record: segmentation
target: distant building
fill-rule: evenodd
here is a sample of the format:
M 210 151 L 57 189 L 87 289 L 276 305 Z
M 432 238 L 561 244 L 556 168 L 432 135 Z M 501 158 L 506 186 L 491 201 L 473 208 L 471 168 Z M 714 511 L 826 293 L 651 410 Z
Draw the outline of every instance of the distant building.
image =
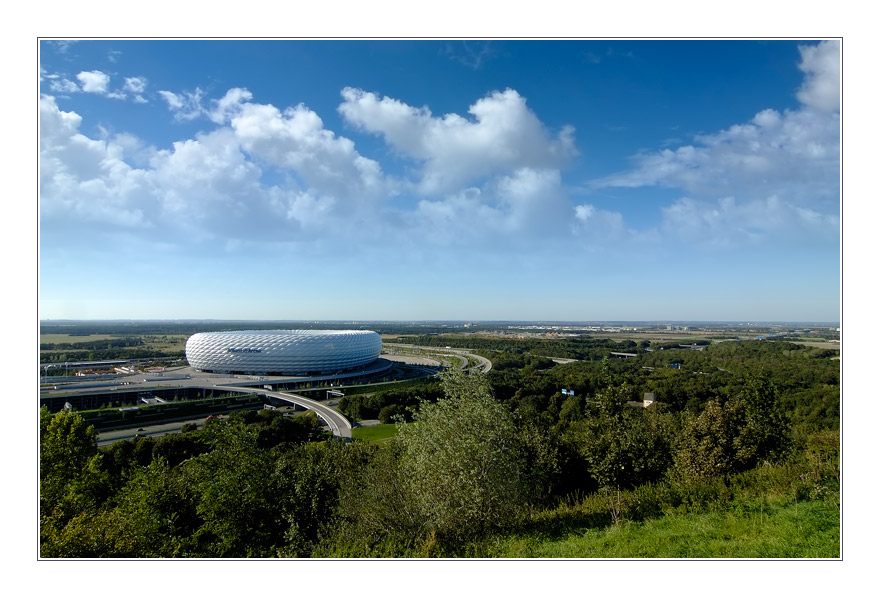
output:
M 643 408 L 647 408 L 652 405 L 655 401 L 654 393 L 646 392 L 648 393 L 644 393 L 642 401 L 628 401 L 627 405 L 631 407 Z

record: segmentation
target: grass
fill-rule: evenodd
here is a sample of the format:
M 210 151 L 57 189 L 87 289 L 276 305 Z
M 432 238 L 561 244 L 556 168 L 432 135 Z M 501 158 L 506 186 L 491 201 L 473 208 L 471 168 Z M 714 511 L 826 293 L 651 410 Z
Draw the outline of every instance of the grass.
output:
M 107 340 L 123 338 L 125 335 L 113 334 L 95 334 L 86 336 L 80 335 L 58 334 L 40 334 L 40 343 L 49 343 L 53 344 L 66 343 L 84 343 L 103 340 Z
M 378 424 L 380 425 L 357 427 L 352 430 L 352 438 L 367 442 L 378 443 L 388 443 L 397 433 L 396 424 Z
M 40 338 L 40 343 L 58 344 L 69 343 L 74 347 L 67 349 L 42 350 L 41 353 L 56 353 L 80 350 L 91 350 L 86 345 L 97 341 L 121 339 L 132 335 L 114 334 L 95 334 L 86 336 L 80 335 L 58 334 L 42 334 Z M 188 337 L 184 335 L 137 335 L 144 341 L 144 345 L 138 348 L 147 349 L 158 353 L 179 352 L 183 351 Z
M 560 538 L 542 538 L 537 535 L 513 536 L 496 540 L 490 556 L 506 558 L 781 558 L 840 558 L 839 509 L 823 501 L 811 500 L 777 506 L 752 504 L 752 508 L 744 513 L 714 511 L 707 513 L 674 513 L 640 522 L 626 522 L 601 528 L 591 528 L 571 532 Z

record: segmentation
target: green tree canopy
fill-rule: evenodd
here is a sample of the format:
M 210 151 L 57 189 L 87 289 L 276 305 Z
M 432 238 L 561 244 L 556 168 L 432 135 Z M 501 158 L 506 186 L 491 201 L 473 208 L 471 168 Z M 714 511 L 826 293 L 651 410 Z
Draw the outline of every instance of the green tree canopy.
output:
M 487 381 L 482 375 L 465 373 L 459 370 L 448 370 L 442 378 L 446 398 L 435 403 L 423 403 L 416 412 L 414 424 L 401 426 L 398 436 L 401 453 L 401 471 L 410 488 L 414 501 L 432 529 L 442 536 L 465 537 L 482 533 L 487 529 L 501 526 L 513 520 L 528 494 L 522 469 L 521 448 L 511 412 L 494 399 Z

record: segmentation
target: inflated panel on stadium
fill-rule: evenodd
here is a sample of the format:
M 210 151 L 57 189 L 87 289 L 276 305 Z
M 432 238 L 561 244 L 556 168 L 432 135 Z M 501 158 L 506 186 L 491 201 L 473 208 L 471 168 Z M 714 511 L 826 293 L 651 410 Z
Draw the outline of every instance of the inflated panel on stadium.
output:
M 277 374 L 292 375 L 326 374 L 359 367 L 377 359 L 381 351 L 382 345 L 379 335 L 371 331 L 337 330 L 258 330 L 198 333 L 188 339 L 186 345 L 186 356 L 190 365 L 198 370 L 227 373 Z

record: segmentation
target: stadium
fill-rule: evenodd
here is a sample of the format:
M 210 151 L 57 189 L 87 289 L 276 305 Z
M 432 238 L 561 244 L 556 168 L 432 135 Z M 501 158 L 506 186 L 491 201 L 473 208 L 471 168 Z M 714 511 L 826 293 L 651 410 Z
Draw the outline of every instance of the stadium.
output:
M 381 337 L 375 332 L 358 330 L 250 330 L 198 333 L 188 338 L 185 349 L 186 357 L 191 367 L 201 371 L 232 374 L 279 375 L 308 376 L 337 373 L 366 365 L 376 360 L 382 349 Z

